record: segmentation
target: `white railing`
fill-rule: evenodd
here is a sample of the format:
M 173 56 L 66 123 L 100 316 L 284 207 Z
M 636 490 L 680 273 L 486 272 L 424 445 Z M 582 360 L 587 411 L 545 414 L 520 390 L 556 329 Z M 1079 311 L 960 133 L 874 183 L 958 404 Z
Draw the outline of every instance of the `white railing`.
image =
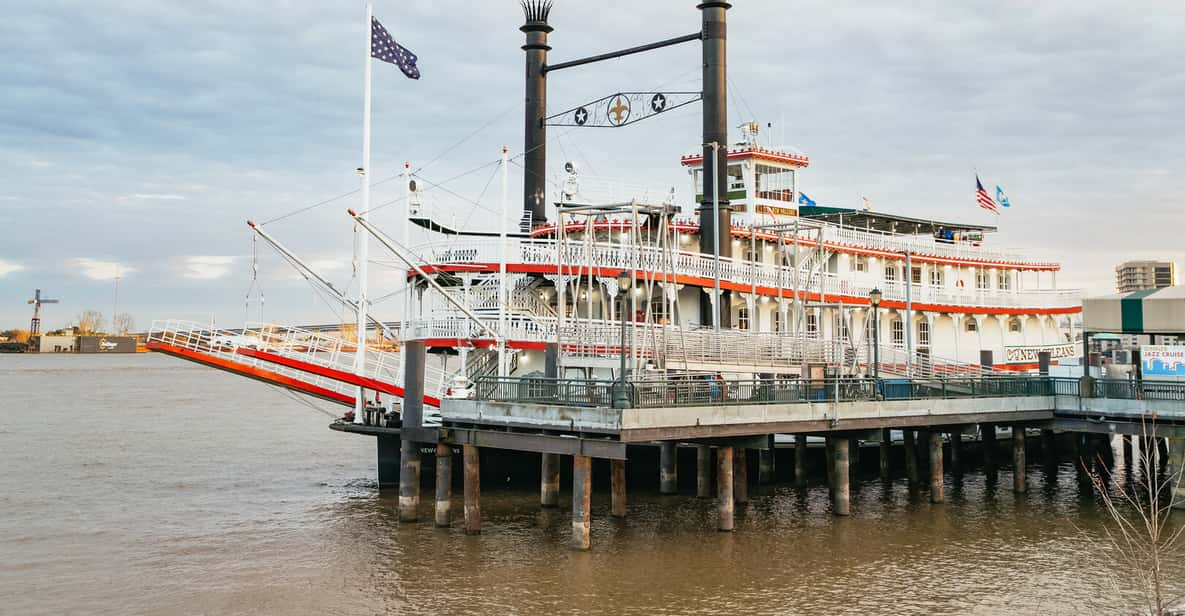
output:
M 635 269 L 649 274 L 652 279 L 661 280 L 662 272 L 670 271 L 676 275 L 713 279 L 716 269 L 713 257 L 699 253 L 683 252 L 665 252 L 652 246 L 632 247 L 600 242 L 590 245 L 571 241 L 560 249 L 562 261 L 571 269 L 589 265 L 593 267 Z M 912 302 L 962 307 L 972 310 L 979 308 L 999 308 L 1046 309 L 1069 308 L 1081 305 L 1081 293 L 1077 290 L 1013 290 L 957 289 L 914 284 L 910 292 Z M 798 284 L 803 291 L 863 300 L 874 287 L 880 288 L 886 301 L 906 301 L 905 282 L 857 282 L 838 274 L 813 272 L 800 268 Z M 722 257 L 719 266 L 721 280 L 748 286 L 754 285 L 781 290 L 790 297 L 795 278 L 795 268 Z M 452 242 L 446 247 L 432 245 L 422 246 L 419 251 L 430 262 L 440 264 L 497 261 L 498 245 L 495 241 Z M 519 241 L 512 252 L 517 252 L 516 262 L 539 265 L 554 265 L 557 261 L 556 241 L 551 240 Z
M 243 365 L 259 368 L 352 398 L 356 395 L 356 386 L 343 381 L 240 353 L 240 348 L 257 350 L 320 367 L 355 374 L 355 344 L 341 338 L 298 328 L 264 323 L 249 323 L 241 330 L 223 330 L 190 321 L 176 320 L 153 321 L 148 341 L 168 344 Z M 364 354 L 365 360 L 362 376 L 390 385 L 403 387 L 403 353 L 369 347 Z M 425 392 L 438 396 L 448 387 L 450 376 L 439 368 L 427 365 L 425 369 Z M 438 412 L 426 408 L 425 421 L 438 421 Z
M 833 225 L 823 225 L 823 243 L 841 244 L 895 253 L 909 252 L 914 254 L 961 260 L 1000 263 L 1020 263 L 1032 266 L 1046 267 L 1057 266 L 1053 263 L 1041 263 L 1028 260 L 1018 251 L 990 248 L 962 241 L 948 243 L 926 236 L 892 234 L 873 231 L 864 231 L 848 227 L 841 227 Z
M 628 352 L 633 352 L 642 361 L 654 360 L 675 371 L 682 368 L 701 369 L 714 365 L 737 369 L 797 371 L 804 363 L 819 363 L 846 367 L 854 372 L 870 371 L 871 357 L 866 343 L 858 346 L 835 340 L 775 333 L 727 330 L 717 333 L 709 329 L 685 330 L 675 326 L 627 322 Z M 619 358 L 621 353 L 621 322 L 591 319 L 566 320 L 561 335 L 557 338 L 558 319 L 547 317 L 516 317 L 508 318 L 508 340 L 543 343 L 560 342 L 563 356 L 574 359 Z M 880 348 L 880 370 L 883 375 L 923 377 L 982 373 L 980 366 L 916 353 L 911 357 L 904 350 L 883 344 Z M 452 318 L 434 318 L 412 321 L 408 330 L 413 338 L 483 339 L 488 337 L 478 325 L 469 320 Z M 483 321 L 496 330 L 498 325 L 496 317 Z

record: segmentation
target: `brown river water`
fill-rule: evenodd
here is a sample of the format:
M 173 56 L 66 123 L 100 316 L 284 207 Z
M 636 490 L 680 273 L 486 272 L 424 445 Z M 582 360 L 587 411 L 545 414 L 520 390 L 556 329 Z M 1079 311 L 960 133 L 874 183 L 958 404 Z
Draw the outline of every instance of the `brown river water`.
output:
M 819 480 L 801 489 L 787 483 L 751 488 L 751 503 L 738 507 L 736 533 L 716 533 L 714 500 L 697 500 L 687 488 L 681 496 L 660 496 L 652 486 L 632 490 L 627 520 L 609 518 L 609 493 L 600 487 L 594 494 L 591 552 L 569 550 L 569 510 L 540 510 L 532 485 L 483 484 L 483 535 L 467 538 L 457 523 L 449 530 L 397 522 L 396 496 L 376 490 L 373 439 L 328 431 L 329 417 L 268 386 L 161 356 L 10 356 L 0 358 L 0 614 L 364 614 L 387 613 L 524 614 L 604 613 L 671 614 L 1067 614 L 1124 612 L 1133 605 L 1111 588 L 1116 572 L 1081 533 L 1100 534 L 1103 517 L 1091 492 L 1080 487 L 1069 461 L 1048 469 L 1030 455 L 1028 495 L 1013 495 L 1010 470 L 946 475 L 947 503 L 931 506 L 924 492 L 911 494 L 903 478 L 883 484 L 873 472 L 853 482 L 852 517 L 830 516 L 825 486 Z M 1170 580 L 1179 587 L 1185 578 L 1185 563 L 1170 564 Z M 422 518 L 430 521 L 431 493 L 425 489 Z

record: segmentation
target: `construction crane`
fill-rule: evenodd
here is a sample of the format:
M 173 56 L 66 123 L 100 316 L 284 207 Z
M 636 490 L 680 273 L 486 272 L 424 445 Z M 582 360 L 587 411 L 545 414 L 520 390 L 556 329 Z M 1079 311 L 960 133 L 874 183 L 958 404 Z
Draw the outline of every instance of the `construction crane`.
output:
M 29 336 L 31 341 L 33 337 L 40 335 L 40 309 L 43 304 L 55 304 L 60 302 L 56 299 L 48 299 L 42 298 L 40 289 L 36 289 L 34 298 L 27 301 L 28 304 L 34 305 L 34 311 L 30 327 Z

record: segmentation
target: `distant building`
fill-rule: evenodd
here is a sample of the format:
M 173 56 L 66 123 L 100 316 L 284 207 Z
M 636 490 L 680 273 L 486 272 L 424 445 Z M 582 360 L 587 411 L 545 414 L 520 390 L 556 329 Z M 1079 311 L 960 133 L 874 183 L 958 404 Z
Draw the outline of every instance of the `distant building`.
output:
M 34 346 L 39 353 L 72 353 L 76 351 L 76 346 L 77 338 L 72 335 L 44 335 L 37 337 L 37 342 Z
M 1172 286 L 1176 284 L 1175 267 L 1174 262 L 1143 260 L 1141 261 L 1129 261 L 1121 264 L 1115 268 L 1117 290 L 1121 293 L 1133 292 L 1142 290 L 1163 288 Z

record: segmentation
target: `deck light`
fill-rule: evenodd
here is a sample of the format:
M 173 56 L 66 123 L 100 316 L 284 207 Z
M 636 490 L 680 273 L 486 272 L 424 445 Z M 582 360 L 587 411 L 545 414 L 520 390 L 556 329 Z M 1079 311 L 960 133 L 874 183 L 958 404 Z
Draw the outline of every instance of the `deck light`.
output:
M 872 345 L 873 355 L 873 399 L 877 398 L 879 387 L 879 348 L 880 344 L 879 331 L 879 306 L 882 298 L 882 294 L 879 288 L 874 288 L 869 294 L 869 300 L 873 313 L 872 321 L 873 331 L 873 341 Z
M 875 308 L 879 306 L 882 298 L 882 294 L 880 290 L 875 287 L 869 294 L 870 305 Z

